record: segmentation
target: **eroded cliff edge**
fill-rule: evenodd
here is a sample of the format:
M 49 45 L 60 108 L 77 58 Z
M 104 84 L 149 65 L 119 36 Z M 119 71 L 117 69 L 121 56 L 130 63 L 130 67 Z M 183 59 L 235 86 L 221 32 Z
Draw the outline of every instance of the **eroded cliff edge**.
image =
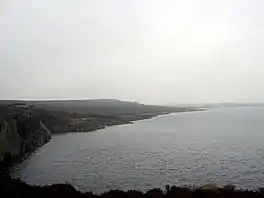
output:
M 0 163 L 8 163 L 21 160 L 25 156 L 47 142 L 51 139 L 51 133 L 44 123 L 35 116 L 34 111 L 34 107 L 23 105 L 12 105 L 1 107 L 0 124 Z

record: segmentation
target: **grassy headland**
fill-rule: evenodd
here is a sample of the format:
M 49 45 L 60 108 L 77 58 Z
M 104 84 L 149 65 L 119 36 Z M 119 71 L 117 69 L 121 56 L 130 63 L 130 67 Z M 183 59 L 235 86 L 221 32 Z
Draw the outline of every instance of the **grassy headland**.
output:
M 16 106 L 16 108 L 20 108 L 24 111 L 24 106 L 32 107 L 31 108 L 35 118 L 42 121 L 52 133 L 75 132 L 88 132 L 103 128 L 107 126 L 132 123 L 133 121 L 151 118 L 160 115 L 172 113 L 198 110 L 193 108 L 179 107 L 170 107 L 140 104 L 135 102 L 127 102 L 109 99 L 101 99 L 99 100 L 80 100 L 58 101 L 0 101 L 0 105 L 5 106 Z
M 108 126 L 131 123 L 137 120 L 148 119 L 156 116 L 171 113 L 197 110 L 195 109 L 180 107 L 170 107 L 149 105 L 145 105 L 134 102 L 127 102 L 115 100 L 73 100 L 71 101 L 0 101 L 0 162 L 18 161 L 40 146 L 41 146 L 51 139 L 51 134 L 70 132 L 88 132 L 97 130 Z

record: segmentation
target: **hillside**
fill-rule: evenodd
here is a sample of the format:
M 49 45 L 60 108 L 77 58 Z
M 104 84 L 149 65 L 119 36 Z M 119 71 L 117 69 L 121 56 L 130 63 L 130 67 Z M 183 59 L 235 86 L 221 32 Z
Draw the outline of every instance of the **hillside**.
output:
M 16 103 L 21 104 L 33 105 L 36 107 L 49 110 L 59 111 L 63 111 L 73 113 L 85 114 L 114 115 L 140 114 L 145 113 L 151 113 L 158 114 L 165 113 L 180 112 L 184 111 L 191 110 L 184 107 L 170 107 L 150 105 L 146 105 L 135 102 L 130 102 L 122 101 L 111 99 L 97 99 L 93 100 L 71 100 L 37 101 L 0 101 L 0 105 L 7 105 Z
M 73 100 L 71 101 L 0 101 L 0 161 L 5 161 L 10 158 L 21 158 L 27 153 L 33 151 L 38 147 L 46 143 L 51 137 L 51 133 L 78 132 L 88 132 L 103 128 L 107 126 L 132 123 L 133 121 L 151 118 L 160 115 L 175 112 L 187 111 L 192 109 L 145 105 L 134 102 L 127 102 L 115 100 Z
M 107 126 L 122 124 L 127 124 L 137 120 L 148 119 L 160 115 L 175 112 L 181 112 L 191 110 L 183 107 L 180 108 L 176 107 L 169 107 L 149 105 L 140 104 L 135 102 L 127 102 L 116 100 L 103 99 L 99 100 L 85 100 L 51 101 L 0 101 L 0 117 L 1 115 L 1 104 L 3 109 L 9 106 L 26 106 L 31 107 L 34 117 L 35 118 L 45 123 L 52 133 L 75 132 L 83 131 L 87 132 L 96 130 L 97 129 L 101 129 Z

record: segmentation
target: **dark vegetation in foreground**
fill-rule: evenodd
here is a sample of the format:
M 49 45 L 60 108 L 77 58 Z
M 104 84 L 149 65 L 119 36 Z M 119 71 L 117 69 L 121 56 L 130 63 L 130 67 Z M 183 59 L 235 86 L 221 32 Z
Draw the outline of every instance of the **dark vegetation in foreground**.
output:
M 137 191 L 133 190 L 125 191 L 117 190 L 113 190 L 100 194 L 100 195 L 89 192 L 83 193 L 78 191 L 69 184 L 57 184 L 46 186 L 31 186 L 27 184 L 19 179 L 11 179 L 7 174 L 3 175 L 2 173 L 0 181 L 0 197 L 16 197 L 18 198 L 23 197 L 34 198 L 44 198 L 59 197 L 64 198 L 68 197 L 77 198 L 138 198 L 195 198 L 199 197 L 208 198 L 247 198 L 264 197 L 264 189 L 259 189 L 255 191 L 251 190 L 237 190 L 234 186 L 230 185 L 226 186 L 223 188 L 212 187 L 198 188 L 194 188 L 170 186 L 166 186 L 166 190 L 157 189 L 153 189 L 146 192 Z

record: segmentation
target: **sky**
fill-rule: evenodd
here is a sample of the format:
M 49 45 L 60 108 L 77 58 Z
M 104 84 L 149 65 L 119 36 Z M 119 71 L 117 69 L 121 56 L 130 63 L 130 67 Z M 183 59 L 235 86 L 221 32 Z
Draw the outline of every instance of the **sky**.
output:
M 0 99 L 84 99 L 109 98 L 153 104 L 199 103 L 212 102 L 264 102 L 264 0 L 130 0 L 0 0 Z

